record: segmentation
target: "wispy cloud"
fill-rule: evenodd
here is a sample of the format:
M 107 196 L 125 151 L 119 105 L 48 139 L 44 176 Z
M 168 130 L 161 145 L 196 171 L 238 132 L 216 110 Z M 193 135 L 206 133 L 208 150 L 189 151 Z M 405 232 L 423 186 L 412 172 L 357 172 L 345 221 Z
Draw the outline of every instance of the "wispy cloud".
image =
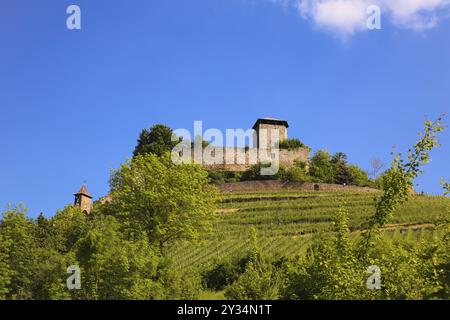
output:
M 435 27 L 439 20 L 439 15 L 444 9 L 448 9 L 450 5 L 450 0 L 394 0 L 396 1 L 388 0 L 383 0 L 381 5 L 390 12 L 394 24 L 401 25 L 401 26 L 417 30 L 427 29 Z
M 392 24 L 399 27 L 417 30 L 429 29 L 435 27 L 438 23 L 443 12 L 450 9 L 450 0 L 272 0 L 278 3 L 295 7 L 303 18 L 313 21 L 316 26 L 326 29 L 343 37 L 348 37 L 359 31 L 367 30 L 366 26 L 367 14 L 367 8 L 371 5 L 378 5 L 381 9 L 383 20 L 389 19 Z

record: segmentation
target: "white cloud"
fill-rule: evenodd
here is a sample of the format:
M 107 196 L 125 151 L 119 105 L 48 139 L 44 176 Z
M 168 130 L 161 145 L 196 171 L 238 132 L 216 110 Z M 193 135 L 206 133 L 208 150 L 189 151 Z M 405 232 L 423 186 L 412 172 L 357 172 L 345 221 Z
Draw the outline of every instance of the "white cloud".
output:
M 303 18 L 311 20 L 319 27 L 329 30 L 343 37 L 347 37 L 355 33 L 366 29 L 366 21 L 368 17 L 366 10 L 371 5 L 378 5 L 381 9 L 382 17 L 383 21 L 389 19 L 394 25 L 415 30 L 420 30 L 432 28 L 438 24 L 441 11 L 450 9 L 450 0 L 272 0 L 285 5 L 288 3 L 295 6 Z
M 391 14 L 393 22 L 398 25 L 417 30 L 428 29 L 436 26 L 439 20 L 439 14 L 442 9 L 449 8 L 450 0 L 394 0 L 396 1 L 388 0 L 382 0 L 382 6 L 388 10 Z
M 366 15 L 365 13 L 367 6 L 364 0 L 323 0 L 319 1 L 309 0 L 301 0 L 296 4 L 303 17 L 311 18 L 317 25 L 336 32 L 342 35 L 350 35 L 359 30 L 361 30 L 365 27 Z

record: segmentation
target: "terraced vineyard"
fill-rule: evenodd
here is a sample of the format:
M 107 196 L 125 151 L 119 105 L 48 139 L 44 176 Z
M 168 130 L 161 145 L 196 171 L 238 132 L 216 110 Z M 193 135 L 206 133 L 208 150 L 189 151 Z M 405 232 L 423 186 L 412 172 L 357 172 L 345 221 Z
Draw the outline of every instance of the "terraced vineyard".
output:
M 185 241 L 174 244 L 170 249 L 170 254 L 179 268 L 183 270 L 205 268 L 227 257 L 243 254 L 249 250 L 249 236 L 252 226 L 257 230 L 261 250 L 274 256 L 289 256 L 303 254 L 314 234 L 320 231 L 329 231 L 332 226 L 333 217 L 339 207 L 344 205 L 350 212 L 350 227 L 356 237 L 366 218 L 374 212 L 373 205 L 376 193 L 320 192 L 316 191 L 268 191 L 266 192 L 251 192 L 227 194 L 222 195 L 212 233 L 203 235 L 201 240 L 194 242 Z M 450 202 L 448 198 L 433 196 L 421 196 L 417 195 L 399 209 L 385 232 L 389 237 L 396 238 L 401 237 L 407 239 L 424 239 L 435 236 L 434 226 L 448 209 Z

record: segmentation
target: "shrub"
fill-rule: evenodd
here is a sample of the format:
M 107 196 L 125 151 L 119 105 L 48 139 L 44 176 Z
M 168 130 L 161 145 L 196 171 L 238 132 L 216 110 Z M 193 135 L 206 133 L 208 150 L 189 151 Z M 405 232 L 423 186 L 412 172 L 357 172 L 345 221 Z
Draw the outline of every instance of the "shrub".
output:
M 291 138 L 279 142 L 279 149 L 282 149 L 293 150 L 301 148 L 308 148 L 305 144 L 298 139 L 296 138 Z
M 242 172 L 229 171 L 213 169 L 209 170 L 208 171 L 208 175 L 209 183 L 214 184 L 232 183 L 241 181 L 242 176 Z
M 209 183 L 216 184 L 221 184 L 225 183 L 226 176 L 226 172 L 221 170 L 216 170 L 212 169 L 214 170 L 208 170 L 208 177 Z
M 259 163 L 255 165 L 254 165 L 249 169 L 242 174 L 241 181 L 247 181 L 268 180 L 277 180 L 279 177 L 280 171 L 278 174 L 274 175 L 261 175 L 261 168 L 263 168 L 263 164 Z M 282 168 L 279 169 L 282 170 Z
M 279 297 L 283 282 L 282 272 L 278 268 L 262 255 L 258 240 L 257 232 L 255 228 L 252 228 L 251 231 L 249 241 L 251 248 L 249 252 L 249 258 L 246 263 L 244 273 L 232 284 L 227 287 L 225 291 L 225 297 L 232 300 L 271 300 L 278 299 Z
M 349 165 L 348 168 L 352 177 L 352 183 L 355 185 L 365 187 L 374 187 L 375 185 L 369 178 L 367 172 L 364 171 L 356 165 Z
M 287 169 L 282 173 L 281 180 L 289 182 L 300 182 L 300 183 L 313 181 L 312 180 L 311 178 L 305 170 L 298 167 L 294 167 Z
M 272 264 L 265 262 L 257 262 L 255 263 L 249 263 L 246 268 L 244 273 L 240 276 L 238 280 L 228 287 L 225 292 L 225 298 L 233 300 L 274 300 L 279 298 L 281 288 L 283 283 L 281 273 Z
M 206 271 L 203 275 L 203 280 L 207 288 L 212 290 L 219 291 L 223 290 L 226 286 L 230 285 L 235 282 L 244 271 L 247 264 L 249 260 L 249 257 L 246 257 L 238 259 L 226 260 L 216 265 L 213 269 Z

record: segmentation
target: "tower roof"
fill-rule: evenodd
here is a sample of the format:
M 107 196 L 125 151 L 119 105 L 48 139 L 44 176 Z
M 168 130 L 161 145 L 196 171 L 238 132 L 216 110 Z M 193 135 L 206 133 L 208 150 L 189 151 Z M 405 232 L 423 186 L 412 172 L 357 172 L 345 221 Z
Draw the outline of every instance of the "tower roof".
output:
M 89 192 L 88 191 L 86 185 L 83 185 L 80 190 L 76 193 L 73 195 L 83 195 L 92 199 L 93 198 Z
M 279 125 L 286 126 L 284 127 L 289 128 L 288 122 L 284 120 L 277 119 L 269 117 L 264 117 L 266 118 L 259 118 L 254 125 L 253 128 L 254 130 L 260 124 L 264 124 Z

